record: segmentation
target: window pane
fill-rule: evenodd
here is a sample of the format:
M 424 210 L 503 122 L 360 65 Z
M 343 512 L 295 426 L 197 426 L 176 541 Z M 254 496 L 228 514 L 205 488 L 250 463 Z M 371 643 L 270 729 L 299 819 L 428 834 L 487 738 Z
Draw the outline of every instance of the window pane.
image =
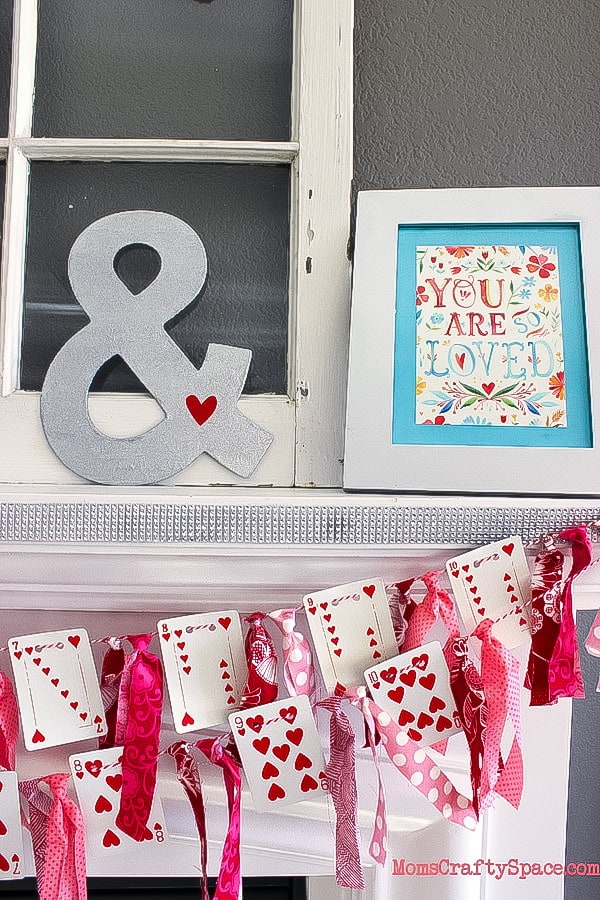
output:
M 29 228 L 25 285 L 25 308 L 21 388 L 39 391 L 49 364 L 63 343 L 89 321 L 72 293 L 67 275 L 67 258 L 74 240 L 93 220 L 121 210 L 151 209 L 171 213 L 188 223 L 203 239 L 208 259 L 208 277 L 199 300 L 184 317 L 174 319 L 167 328 L 171 336 L 198 367 L 202 361 L 209 341 L 250 348 L 254 352 L 245 393 L 286 393 L 289 219 L 289 166 L 266 166 L 176 163 L 170 164 L 118 163 L 33 162 L 31 168 Z M 147 249 L 127 251 L 117 264 L 117 272 L 134 293 L 156 274 L 155 254 Z M 124 391 L 144 389 L 123 364 L 108 372 L 95 389 Z
M 293 0 L 143 0 L 44 0 L 39 7 L 39 36 L 35 104 L 34 131 L 35 136 L 128 137 L 162 137 L 218 139 L 285 140 L 289 138 Z
M 12 25 L 12 0 L 0 0 L 0 135 L 7 136 L 10 77 Z

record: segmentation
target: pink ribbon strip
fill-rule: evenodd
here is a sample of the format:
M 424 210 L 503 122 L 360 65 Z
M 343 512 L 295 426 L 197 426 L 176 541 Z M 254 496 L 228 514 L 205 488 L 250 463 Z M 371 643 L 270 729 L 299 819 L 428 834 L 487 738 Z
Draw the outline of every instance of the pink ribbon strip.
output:
M 242 708 L 246 708 L 269 703 L 275 701 L 278 693 L 277 676 L 277 658 L 273 642 L 262 623 L 266 615 L 260 612 L 254 612 L 245 619 L 250 626 L 245 639 L 245 649 L 248 667 L 248 675 L 242 698 Z
M 118 745 L 117 740 L 117 726 L 120 688 L 125 662 L 125 653 L 118 638 L 110 638 L 109 646 L 103 658 L 100 682 L 100 687 L 107 727 L 107 733 L 99 738 L 99 745 L 100 749 L 112 748 Z M 127 706 L 124 702 L 122 709 L 125 719 Z M 124 730 L 122 736 L 124 740 Z
M 414 649 L 425 643 L 427 636 L 437 620 L 441 617 L 450 636 L 458 636 L 459 628 L 454 602 L 448 592 L 439 586 L 439 578 L 441 573 L 437 571 L 432 571 L 420 576 L 427 589 L 427 593 L 421 602 L 415 608 L 409 620 L 402 648 L 402 652 Z
M 366 740 L 371 751 L 375 767 L 378 784 L 378 793 L 375 817 L 372 835 L 369 846 L 369 854 L 380 865 L 385 865 L 387 854 L 387 823 L 386 802 L 381 771 L 380 758 L 377 748 L 379 738 L 371 710 L 365 703 L 361 708 L 365 723 Z M 349 697 L 355 706 L 360 698 L 357 692 L 354 696 Z
M 311 650 L 307 640 L 303 634 L 297 630 L 296 621 L 297 609 L 281 609 L 271 612 L 269 616 L 282 632 L 282 647 L 284 676 L 287 688 L 292 696 L 306 695 L 314 702 L 316 683 Z
M 406 632 L 410 618 L 416 608 L 416 604 L 407 592 L 415 581 L 414 577 L 401 582 L 386 585 L 385 588 L 396 641 L 398 648 L 402 648 Z
M 38 884 L 41 884 L 46 856 L 47 830 L 48 819 L 53 805 L 52 797 L 39 787 L 40 779 L 37 778 L 19 782 L 19 789 L 28 804 L 28 817 L 26 823 L 31 835 L 36 873 Z
M 484 740 L 479 807 L 482 812 L 492 805 L 496 794 L 503 796 L 514 808 L 519 808 L 523 787 L 523 765 L 521 747 L 519 662 L 501 642 L 492 635 L 493 621 L 486 617 L 474 630 L 473 636 L 481 640 L 481 680 L 488 709 L 488 716 Z M 513 721 L 514 736 L 506 763 L 501 772 L 500 757 L 501 740 L 507 723 L 507 716 Z
M 358 798 L 356 782 L 355 739 L 354 731 L 348 718 L 341 708 L 343 689 L 336 688 L 336 694 L 321 701 L 317 705 L 331 712 L 330 725 L 330 758 L 325 769 L 325 776 L 333 801 L 336 814 L 336 882 L 338 886 L 350 889 L 364 890 L 365 886 L 360 857 L 360 838 L 357 821 L 358 811 Z
M 563 553 L 555 548 L 539 554 L 536 558 L 532 578 L 531 629 L 531 643 L 524 686 L 531 691 L 530 698 L 530 706 L 541 706 L 550 704 L 549 666 L 560 630 L 561 614 L 561 595 L 564 559 Z
M 477 821 L 471 801 L 459 793 L 428 754 L 413 741 L 408 736 L 375 702 L 368 697 L 364 685 L 350 690 L 349 695 L 352 704 L 358 707 L 365 717 L 367 713 L 371 715 L 387 756 L 398 771 L 441 812 L 444 818 L 471 830 L 476 827 Z
M 128 672 L 129 690 L 127 709 L 127 722 L 122 763 L 122 785 L 120 807 L 115 824 L 134 840 L 140 842 L 150 837 L 151 833 L 147 826 L 155 788 L 162 712 L 163 684 L 162 666 L 157 657 L 147 651 L 152 634 L 127 636 L 134 648 L 131 664 L 126 663 L 121 688 Z
M 175 762 L 177 778 L 186 794 L 192 808 L 199 837 L 200 849 L 200 858 L 202 881 L 202 900 L 210 900 L 208 891 L 207 878 L 207 839 L 205 809 L 201 783 L 197 762 L 189 751 L 189 744 L 184 741 L 179 741 L 172 744 L 167 748 L 166 753 L 172 756 Z
M 214 764 L 222 769 L 228 802 L 229 822 L 227 834 L 222 854 L 219 875 L 213 900 L 239 900 L 241 882 L 240 859 L 241 801 L 241 777 L 240 768 L 229 752 L 224 750 L 218 738 L 214 740 L 206 739 L 198 741 L 195 746 Z
M 19 720 L 18 707 L 12 683 L 6 674 L 0 670 L 0 768 L 13 771 L 15 767 L 16 746 L 19 732 Z
M 562 615 L 559 633 L 553 651 L 548 673 L 551 701 L 564 697 L 584 699 L 585 693 L 581 672 L 577 636 L 572 607 L 572 581 L 589 566 L 592 558 L 592 549 L 587 530 L 584 526 L 570 527 L 559 533 L 560 538 L 571 543 L 572 553 L 572 566 L 564 585 L 562 597 Z

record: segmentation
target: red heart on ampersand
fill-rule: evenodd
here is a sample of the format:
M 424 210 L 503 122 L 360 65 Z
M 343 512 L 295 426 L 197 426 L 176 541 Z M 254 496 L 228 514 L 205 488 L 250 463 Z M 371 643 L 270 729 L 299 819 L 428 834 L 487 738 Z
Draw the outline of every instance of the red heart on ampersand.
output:
M 186 406 L 189 412 L 199 426 L 203 425 L 213 414 L 217 408 L 217 398 L 213 395 L 209 395 L 204 401 L 200 401 L 196 395 L 191 394 L 186 397 Z

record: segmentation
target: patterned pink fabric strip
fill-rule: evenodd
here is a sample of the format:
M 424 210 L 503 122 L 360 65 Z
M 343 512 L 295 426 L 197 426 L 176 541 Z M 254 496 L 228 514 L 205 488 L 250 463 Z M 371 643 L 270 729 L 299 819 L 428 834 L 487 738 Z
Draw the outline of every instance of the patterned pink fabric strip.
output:
M 492 635 L 493 621 L 485 618 L 472 633 L 481 641 L 481 679 L 488 710 L 487 726 L 485 734 L 481 778 L 480 810 L 484 811 L 493 804 L 496 792 L 505 797 L 515 808 L 519 806 L 523 788 L 523 768 L 521 748 L 519 678 L 519 663 L 506 647 Z M 509 715 L 513 723 L 514 735 L 510 751 L 500 780 L 500 745 Z
M 189 749 L 189 745 L 184 741 L 179 741 L 172 744 L 167 748 L 166 752 L 173 757 L 176 765 L 177 777 L 191 805 L 199 837 L 200 847 L 200 860 L 202 879 L 202 900 L 209 900 L 207 877 L 207 837 L 204 802 L 200 777 L 197 764 Z
M 572 607 L 572 581 L 589 566 L 592 558 L 592 547 L 585 527 L 580 526 L 572 528 L 567 528 L 558 534 L 561 539 L 572 543 L 572 566 L 564 585 L 562 600 L 562 614 L 559 632 L 550 663 L 548 675 L 551 701 L 563 697 L 584 698 L 585 694 L 581 672 L 577 636 Z
M 36 876 L 41 885 L 46 855 L 47 822 L 53 805 L 53 801 L 49 794 L 42 790 L 39 785 L 39 778 L 19 782 L 19 789 L 28 804 L 28 814 L 27 825 L 30 830 L 33 848 Z
M 428 755 L 425 750 L 421 748 L 373 701 L 367 695 L 365 686 L 361 686 L 350 691 L 351 702 L 365 714 L 366 709 L 374 720 L 376 729 L 387 755 L 397 770 L 449 820 L 471 830 L 476 827 L 477 822 L 472 803 L 469 799 L 459 794 L 437 765 Z
M 305 637 L 296 627 L 296 609 L 290 608 L 271 612 L 269 616 L 277 625 L 282 633 L 283 668 L 286 685 L 291 695 L 307 695 L 313 704 L 316 690 L 316 682 L 311 650 Z
M 38 891 L 40 900 L 87 900 L 85 841 L 84 822 L 78 807 L 67 793 L 67 785 L 70 775 L 63 773 L 43 777 L 55 798 L 47 821 L 46 856 L 41 884 L 38 880 Z
M 384 865 L 387 857 L 387 821 L 386 802 L 380 763 L 380 758 L 377 748 L 378 737 L 374 720 L 370 709 L 365 703 L 361 708 L 365 722 L 366 739 L 372 754 L 378 781 L 378 791 L 376 811 L 372 835 L 369 847 L 369 854 L 379 865 Z
M 427 592 L 421 603 L 416 607 L 409 620 L 404 641 L 401 648 L 403 652 L 414 649 L 425 643 L 428 634 L 440 616 L 450 636 L 459 636 L 459 626 L 454 603 L 448 592 L 439 587 L 440 572 L 432 571 L 422 575 L 421 579 L 427 588 Z
M 325 769 L 326 781 L 333 800 L 336 816 L 336 883 L 343 888 L 365 890 L 365 885 L 361 864 L 360 837 L 357 820 L 358 812 L 358 799 L 356 782 L 355 739 L 354 731 L 348 718 L 341 708 L 341 697 L 344 689 L 333 696 L 319 702 L 318 706 L 330 711 L 330 758 Z
M 221 862 L 217 885 L 214 895 L 213 900 L 239 900 L 241 884 L 240 859 L 241 803 L 241 777 L 240 768 L 229 752 L 223 749 L 218 739 L 205 739 L 197 742 L 196 747 L 213 763 L 222 769 L 228 801 L 229 819 L 229 826 L 222 854 Z
M 410 618 L 416 608 L 416 604 L 410 596 L 408 592 L 416 579 L 412 578 L 401 582 L 390 584 L 386 584 L 385 588 L 393 626 L 396 642 L 399 650 L 402 647 Z
M 19 731 L 19 718 L 17 702 L 11 681 L 5 673 L 0 670 L 0 767 L 11 771 L 15 770 L 15 754 Z
M 114 746 L 121 746 L 125 744 L 129 711 L 129 699 L 132 667 L 136 658 L 136 653 L 130 653 L 125 656 L 124 663 L 119 681 L 119 685 L 114 734 Z
M 256 612 L 245 618 L 250 627 L 245 639 L 245 646 L 248 668 L 248 675 L 242 698 L 242 707 L 246 708 L 269 703 L 275 701 L 278 693 L 277 674 L 277 657 L 273 642 L 262 623 L 266 615 L 260 612 Z
M 101 749 L 118 746 L 116 738 L 120 687 L 125 661 L 125 654 L 122 648 L 120 639 L 110 639 L 109 647 L 103 658 L 100 682 L 100 686 L 107 726 L 107 733 L 99 738 L 99 745 Z M 127 705 L 124 701 L 123 707 L 126 715 Z M 122 737 L 124 737 L 125 725 Z
M 152 634 L 128 636 L 134 648 L 134 659 L 130 669 L 130 686 L 127 713 L 127 727 L 125 737 L 122 764 L 122 785 L 120 807 L 116 820 L 117 826 L 134 840 L 140 842 L 148 838 L 151 833 L 147 827 L 147 823 L 155 790 L 162 710 L 163 688 L 162 666 L 157 657 L 147 651 Z

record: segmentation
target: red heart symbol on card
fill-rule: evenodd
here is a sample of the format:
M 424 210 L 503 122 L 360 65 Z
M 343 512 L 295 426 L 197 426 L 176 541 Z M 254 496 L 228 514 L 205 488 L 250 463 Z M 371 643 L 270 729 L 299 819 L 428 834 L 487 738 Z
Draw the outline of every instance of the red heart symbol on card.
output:
M 419 684 L 428 690 L 432 690 L 436 680 L 436 676 L 432 671 L 427 675 L 419 678 Z
M 94 724 L 98 724 L 102 722 L 102 717 L 98 715 L 94 717 Z
M 113 808 L 112 804 L 105 796 L 101 794 L 98 798 L 94 807 L 94 808 L 97 813 L 110 812 Z
M 248 727 L 252 730 L 259 733 L 264 723 L 264 719 L 262 715 L 257 716 L 248 718 L 247 723 Z
M 309 774 L 305 774 L 301 782 L 300 787 L 301 791 L 305 793 L 318 788 L 319 786 L 316 780 Z
M 88 715 L 88 713 L 86 712 L 79 714 L 81 719 L 84 721 L 87 719 Z
M 402 727 L 411 722 L 415 721 L 415 716 L 408 710 L 403 709 L 400 713 L 398 720 L 398 724 Z
M 78 705 L 78 701 L 73 701 L 75 702 L 71 702 L 70 705 L 73 710 L 76 710 L 79 704 Z
M 120 845 L 120 838 L 110 829 L 108 829 L 103 836 L 102 843 L 105 848 L 115 847 Z
M 452 571 L 452 575 L 456 578 L 458 578 L 460 574 L 460 571 L 457 569 L 453 570 Z
M 48 667 L 43 667 L 42 670 L 43 674 L 48 675 L 50 671 L 50 668 Z
M 429 714 L 425 712 L 421 712 L 417 721 L 417 726 L 420 730 L 433 724 L 434 720 Z
M 373 652 L 372 657 L 373 659 L 377 659 L 381 658 L 381 653 L 377 650 Z
M 187 675 L 189 675 L 191 671 L 191 667 L 189 666 L 184 666 L 183 668 L 183 672 Z
M 508 555 L 511 556 L 514 549 L 514 543 L 510 543 L 502 546 L 502 550 Z
M 7 859 L 0 853 L 0 871 L 7 872 L 10 870 L 10 865 Z
M 381 671 L 381 679 L 387 683 L 392 684 L 397 676 L 397 668 L 393 666 L 389 668 Z
M 220 669 L 221 668 L 225 668 L 228 666 L 228 662 L 224 659 L 222 658 L 219 664 Z
M 187 727 L 185 726 L 192 725 L 193 725 L 195 720 L 193 718 L 187 711 L 182 719 L 182 726 Z
M 187 654 L 182 654 L 181 656 L 180 654 L 180 659 L 185 663 L 188 661 L 189 657 L 189 655 Z
M 407 734 L 410 739 L 414 741 L 420 741 L 422 738 L 422 734 L 415 729 L 412 728 L 408 729 Z
M 105 779 L 108 786 L 114 791 L 118 793 L 120 791 L 122 784 L 122 774 L 115 774 L 113 775 L 107 775 Z
M 288 740 L 296 746 L 300 745 L 303 735 L 303 728 L 297 728 L 295 729 L 286 731 L 285 735 L 287 740 Z
M 224 691 L 225 693 L 229 693 L 233 692 L 234 689 L 231 683 L 227 683 L 224 687 Z
M 20 660 L 22 656 L 22 651 L 16 651 L 14 654 L 15 657 Z
M 56 687 L 58 685 L 59 681 L 59 679 L 57 678 L 52 678 L 51 681 L 52 685 Z
M 334 633 L 336 629 L 335 626 L 328 626 L 327 631 L 331 634 L 333 634 Z
M 227 698 L 227 705 L 231 705 L 235 703 L 236 701 L 234 696 L 231 696 Z
M 261 774 L 263 779 L 266 780 L 279 776 L 279 769 L 275 766 L 269 761 L 267 761 L 264 766 Z
M 282 708 L 279 712 L 281 717 L 290 724 L 293 724 L 297 715 L 297 707 L 292 706 L 288 708 Z
M 327 613 L 323 615 L 323 619 L 327 622 L 329 622 L 331 619 L 332 615 L 333 614 Z
M 510 584 L 506 587 L 507 594 L 515 591 L 515 589 L 514 585 Z
M 339 643 L 340 638 L 338 637 L 332 637 L 330 640 L 333 645 L 337 646 Z
M 473 581 L 474 575 L 472 574 L 465 576 L 465 580 L 470 583 Z
M 481 606 L 477 608 L 477 612 L 482 616 L 485 615 L 485 608 Z
M 26 646 L 25 651 L 28 655 L 31 655 L 33 651 L 33 647 L 27 647 Z
M 509 581 L 511 580 L 511 576 L 509 573 L 505 573 L 503 577 L 504 582 L 505 581 Z
M 308 610 L 311 614 L 315 615 L 316 611 L 316 607 L 312 607 L 312 606 L 308 608 Z
M 175 629 L 174 631 L 175 635 L 179 638 L 181 638 L 182 634 L 182 629 Z
M 466 564 L 462 566 L 463 571 L 467 572 L 468 571 L 470 567 L 469 564 Z
M 162 633 L 161 637 L 167 641 L 170 639 L 170 633 Z
M 334 650 L 334 654 L 339 657 L 341 656 L 342 650 L 339 648 L 338 648 Z M 334 642 L 338 642 L 336 641 L 340 639 L 334 639 Z
M 481 386 L 483 391 L 489 396 L 492 394 L 495 388 L 495 384 L 496 383 L 492 382 L 487 384 L 484 383 L 483 382 Z
M 434 696 L 431 700 L 429 706 L 429 712 L 435 713 L 439 711 L 444 708 L 445 708 L 446 704 L 440 697 Z
M 303 769 L 309 769 L 312 765 L 312 761 L 303 753 L 299 753 L 294 763 L 294 767 L 297 771 L 301 771 Z
M 252 745 L 258 752 L 264 755 L 268 751 L 270 744 L 270 738 L 267 736 L 263 736 L 262 738 L 253 740 Z
M 318 605 L 320 605 L 320 608 L 324 610 L 327 609 L 327 608 L 329 604 L 328 602 L 322 602 Z
M 39 658 L 34 658 L 33 661 L 36 666 L 40 666 L 42 660 L 38 657 Z
M 476 594 L 478 591 L 478 587 L 476 586 L 472 586 L 474 587 L 470 587 L 469 590 L 472 594 Z
M 376 588 L 375 584 L 370 584 L 372 585 L 363 586 L 363 591 L 371 600 L 375 592 Z
M 388 696 L 392 701 L 397 703 L 401 703 L 404 695 L 404 688 L 400 686 L 396 688 L 388 691 Z
M 89 760 L 85 762 L 85 768 L 95 779 L 99 776 L 103 768 L 101 760 L 95 759 L 97 760 L 91 761 Z
M 408 687 L 412 687 L 415 683 L 416 679 L 416 671 L 413 669 L 411 669 L 406 672 L 402 672 L 399 677 L 399 680 Z
M 85 776 L 84 775 L 83 771 L 79 771 L 75 773 L 77 778 L 81 779 Z
M 45 736 L 38 730 L 36 730 L 32 737 L 32 743 L 36 744 L 45 742 Z
M 273 747 L 273 753 L 277 758 L 283 762 L 286 761 L 290 753 L 290 747 L 287 743 L 282 745 L 276 746 Z
M 219 624 L 223 627 L 224 630 L 228 630 L 230 626 L 231 622 L 231 617 L 222 617 L 218 619 Z
M 182 641 L 178 642 L 177 643 L 177 647 L 181 650 L 183 650 L 185 646 L 186 642 Z
M 199 426 L 203 425 L 213 414 L 217 408 L 217 398 L 213 395 L 209 395 L 204 401 L 200 401 L 196 395 L 191 394 L 187 396 L 185 401 L 187 409 Z
M 274 782 L 270 787 L 267 796 L 270 801 L 275 801 L 279 799 L 283 799 L 286 795 L 285 790 L 278 784 Z
M 374 630 L 370 627 L 369 627 L 366 632 L 367 636 L 371 636 L 375 634 Z
M 5 824 L 1 819 L 0 822 L 0 836 L 3 836 L 7 834 L 7 828 Z
M 229 680 L 231 677 L 230 673 L 228 671 L 224 671 L 221 676 L 222 680 Z
M 368 645 L 371 647 L 377 646 L 377 642 L 378 643 L 373 637 Z
M 61 695 L 65 698 L 68 696 L 69 692 L 68 690 L 61 690 Z
M 428 665 L 429 659 L 428 655 L 425 652 L 418 657 L 414 657 L 412 660 L 412 665 L 424 671 Z
M 72 635 L 68 636 L 68 638 L 69 643 L 71 643 L 73 647 L 77 648 L 79 645 L 81 639 L 81 635 Z
M 526 620 L 527 619 L 521 618 L 519 621 L 519 625 L 522 626 L 524 626 L 528 624 Z
M 440 732 L 440 733 L 444 730 L 451 728 L 453 724 L 452 721 L 445 716 L 441 715 L 438 719 L 436 723 L 436 731 Z

